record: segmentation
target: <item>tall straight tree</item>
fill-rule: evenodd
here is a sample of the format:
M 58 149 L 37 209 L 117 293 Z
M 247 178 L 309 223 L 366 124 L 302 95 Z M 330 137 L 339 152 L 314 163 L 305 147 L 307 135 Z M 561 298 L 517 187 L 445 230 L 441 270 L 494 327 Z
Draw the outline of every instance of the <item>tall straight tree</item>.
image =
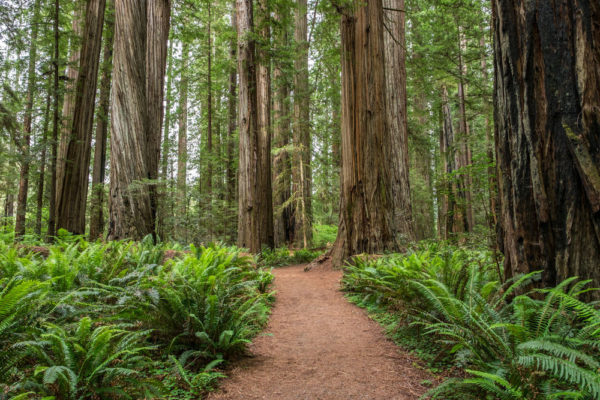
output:
M 99 60 L 102 41 L 102 33 L 105 9 L 105 0 L 88 0 L 85 15 L 85 22 L 78 74 L 75 92 L 75 100 L 72 124 L 67 140 L 63 173 L 59 178 L 62 182 L 58 185 L 62 190 L 58 193 L 57 210 L 57 227 L 76 234 L 85 234 L 85 222 L 92 135 Z
M 267 173 L 270 181 L 270 168 L 266 170 L 259 169 L 264 165 L 263 157 L 267 157 L 270 163 L 270 153 L 263 154 L 264 147 L 261 143 L 258 126 L 258 90 L 257 85 L 256 44 L 253 35 L 253 7 L 252 0 L 236 0 L 237 29 L 238 37 L 238 70 L 239 82 L 238 105 L 239 141 L 238 208 L 238 246 L 247 248 L 252 252 L 260 252 L 262 245 L 273 246 L 272 215 L 267 216 L 263 209 L 269 206 L 264 202 L 271 200 L 270 186 L 268 192 L 261 185 L 265 179 L 259 175 Z
M 166 0 L 154 1 L 141 1 L 115 0 L 115 29 L 112 91 L 111 95 L 113 107 L 111 115 L 111 183 L 109 203 L 110 215 L 108 237 L 112 240 L 124 238 L 141 239 L 146 235 L 155 233 L 156 199 L 155 181 L 158 174 L 158 162 L 160 154 L 160 138 L 162 122 L 162 105 L 167 42 L 169 28 L 170 2 Z
M 234 210 L 234 205 L 236 188 L 235 175 L 236 175 L 234 166 L 235 162 L 234 145 L 234 137 L 236 126 L 236 114 L 237 100 L 236 96 L 237 76 L 237 68 L 236 64 L 237 52 L 237 20 L 236 11 L 234 7 L 231 14 L 232 25 L 234 32 L 230 41 L 230 52 L 229 56 L 230 67 L 228 83 L 228 114 L 226 171 L 226 202 L 229 210 Z M 231 217 L 227 219 L 232 221 L 230 226 L 234 229 L 235 225 L 235 215 L 234 211 L 231 211 Z
M 543 269 L 542 285 L 552 285 L 570 276 L 592 279 L 594 287 L 600 284 L 600 166 L 600 53 L 600 3 L 592 0 L 578 0 L 558 2 L 533 2 L 522 0 L 494 0 L 492 4 L 494 16 L 495 82 L 495 121 L 499 200 L 499 221 L 501 248 L 505 256 L 505 272 L 507 276 Z
M 23 137 L 21 138 L 20 149 L 22 155 L 19 182 L 19 189 L 17 201 L 17 211 L 15 225 L 15 237 L 20 239 L 25 233 L 25 225 L 29 179 L 29 174 L 30 162 L 29 158 L 32 123 L 32 113 L 36 82 L 35 68 L 37 57 L 37 41 L 39 26 L 40 0 L 36 0 L 34 4 L 34 10 L 31 22 L 31 30 L 28 73 L 27 82 L 27 94 L 23 127 Z
M 108 124 L 110 92 L 112 76 L 112 62 L 114 31 L 114 0 L 108 0 L 105 21 L 105 32 L 101 78 L 100 87 L 100 94 L 96 126 L 95 148 L 94 155 L 92 177 L 92 189 L 90 219 L 90 229 L 89 236 L 92 241 L 102 236 L 104 228 L 104 184 L 106 168 L 106 153 L 108 133 Z
M 294 206 L 294 214 L 295 218 L 294 227 L 294 240 L 305 247 L 312 238 L 311 221 L 312 217 L 311 194 L 311 170 L 310 166 L 311 156 L 310 125 L 309 103 L 310 97 L 309 86 L 308 53 L 309 46 L 307 34 L 307 0 L 298 0 L 296 4 L 294 38 L 297 48 L 296 56 L 294 62 L 294 114 L 293 135 L 294 147 L 292 172 L 293 176 L 293 190 L 297 200 Z
M 330 253 L 334 265 L 338 265 L 351 255 L 366 252 L 396 251 L 400 249 L 401 225 L 395 208 L 400 206 L 394 195 L 399 192 L 391 186 L 398 184 L 390 168 L 399 164 L 399 153 L 393 150 L 395 140 L 388 125 L 387 107 L 383 9 L 382 0 L 371 0 L 365 3 L 356 3 L 350 8 L 338 8 L 342 13 L 341 33 L 342 47 L 342 152 L 340 220 L 337 239 Z
M 178 142 L 177 165 L 177 194 L 178 216 L 178 235 L 180 240 L 187 241 L 187 200 L 186 196 L 187 188 L 187 161 L 188 157 L 187 140 L 188 114 L 188 91 L 189 81 L 188 77 L 189 57 L 189 46 L 187 42 L 184 42 L 182 48 L 181 75 L 179 93 L 179 111 Z
M 409 172 L 407 113 L 406 74 L 405 61 L 406 57 L 405 50 L 405 25 L 404 0 L 383 0 L 383 5 L 387 11 L 383 15 L 387 27 L 384 32 L 386 88 L 386 115 L 391 144 L 392 159 L 396 162 L 389 166 L 392 182 L 391 188 L 393 197 L 397 202 L 394 211 L 394 220 L 398 223 L 399 234 L 403 235 L 407 241 L 414 239 L 414 233 L 410 193 Z

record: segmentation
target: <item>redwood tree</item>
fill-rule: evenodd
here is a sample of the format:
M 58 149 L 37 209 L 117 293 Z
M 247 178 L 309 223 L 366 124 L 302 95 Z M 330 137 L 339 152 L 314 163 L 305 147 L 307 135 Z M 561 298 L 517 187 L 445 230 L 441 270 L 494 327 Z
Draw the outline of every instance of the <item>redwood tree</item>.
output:
M 595 287 L 600 284 L 600 138 L 600 27 L 600 2 L 589 0 L 534 2 L 522 0 L 493 0 L 495 48 L 495 121 L 499 200 L 499 236 L 505 257 L 505 271 L 507 276 L 543 269 L 543 284 L 550 285 L 571 276 L 593 279 Z
M 342 15 L 341 31 L 342 47 L 342 153 L 340 220 L 337 239 L 331 252 L 333 263 L 338 265 L 349 256 L 359 253 L 376 253 L 387 250 L 399 251 L 402 232 L 400 219 L 395 207 L 401 207 L 395 195 L 399 190 L 393 186 L 398 184 L 392 172 L 393 168 L 399 168 L 400 154 L 394 149 L 395 141 L 387 119 L 387 107 L 383 9 L 382 0 L 356 3 L 352 9 L 340 8 Z

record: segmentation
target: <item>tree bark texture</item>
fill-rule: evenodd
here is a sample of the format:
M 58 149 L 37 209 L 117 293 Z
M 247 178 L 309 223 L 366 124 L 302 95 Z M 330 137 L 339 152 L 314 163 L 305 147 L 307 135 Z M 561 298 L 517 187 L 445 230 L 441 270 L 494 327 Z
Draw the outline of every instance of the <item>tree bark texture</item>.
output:
M 102 237 L 104 230 L 104 185 L 106 169 L 106 153 L 108 133 L 109 104 L 112 75 L 112 62 L 114 31 L 114 0 L 108 0 L 105 19 L 106 21 L 102 69 L 100 85 L 100 94 L 96 126 L 96 136 L 94 154 L 92 177 L 92 190 L 90 216 L 90 230 L 89 235 L 91 241 Z
M 405 55 L 405 13 L 393 10 L 404 10 L 404 0 L 383 0 L 383 7 L 392 10 L 384 12 L 384 23 L 387 28 L 384 31 L 386 94 L 386 110 L 387 126 L 389 130 L 392 158 L 396 162 L 388 167 L 390 171 L 392 196 L 396 202 L 396 207 L 391 211 L 395 213 L 393 218 L 398 224 L 399 233 L 404 236 L 406 242 L 414 239 L 414 232 L 410 192 L 407 123 L 407 105 Z
M 342 153 L 340 222 L 336 241 L 330 253 L 334 265 L 338 265 L 353 254 L 399 250 L 399 241 L 401 234 L 400 223 L 394 210 L 399 205 L 393 195 L 398 192 L 390 186 L 396 184 L 390 167 L 399 164 L 398 153 L 392 151 L 394 139 L 388 126 L 386 102 L 386 82 L 383 13 L 382 0 L 369 0 L 368 2 L 357 4 L 354 12 L 348 9 L 343 10 L 341 29 L 342 53 Z
M 189 51 L 188 44 L 184 42 L 182 53 L 182 70 L 179 94 L 179 110 L 178 143 L 177 166 L 177 194 L 178 222 L 179 228 L 177 229 L 180 240 L 186 240 L 187 236 L 187 206 L 187 201 L 186 197 L 187 187 L 187 160 L 188 156 L 187 147 L 187 133 L 188 111 L 188 69 Z
M 237 69 L 236 65 L 237 53 L 237 39 L 235 36 L 231 39 L 230 46 L 230 58 L 231 68 L 229 73 L 228 90 L 228 117 L 227 140 L 226 183 L 226 200 L 229 210 L 227 211 L 233 215 L 227 220 L 232 222 L 227 224 L 234 230 L 236 225 L 235 223 L 236 219 L 234 208 L 235 195 L 236 191 L 236 173 L 234 167 L 235 163 L 234 144 L 235 140 L 234 138 L 236 126 L 237 96 L 236 98 L 237 76 Z M 237 23 L 236 10 L 234 9 L 231 16 L 233 28 L 237 36 Z
M 493 0 L 495 48 L 495 122 L 499 201 L 499 236 L 505 257 L 505 273 L 507 277 L 536 270 L 543 270 L 542 285 L 553 285 L 571 275 L 593 280 L 594 287 L 600 285 L 600 164 L 600 78 L 600 5 L 597 1 L 581 0 L 547 2 L 507 1 Z
M 89 171 L 95 103 L 100 52 L 105 9 L 105 0 L 89 0 L 87 4 L 82 46 L 80 56 L 79 71 L 75 91 L 72 125 L 68 134 L 63 169 L 59 186 L 62 191 L 58 193 L 57 208 L 57 227 L 76 234 L 84 234 Z
M 295 24 L 294 39 L 297 47 L 294 62 L 294 112 L 293 135 L 294 149 L 292 158 L 293 162 L 292 172 L 293 176 L 293 195 L 296 199 L 294 206 L 294 241 L 305 246 L 312 238 L 311 169 L 310 112 L 309 108 L 310 100 L 308 66 L 308 55 L 309 45 L 307 41 L 307 0 L 297 0 L 295 12 Z
M 41 237 L 42 225 L 42 216 L 44 196 L 46 173 L 48 138 L 48 131 L 50 116 L 51 92 L 51 81 L 49 80 L 43 124 L 41 140 L 40 141 L 41 148 L 40 165 L 38 184 L 37 199 L 36 221 L 35 226 L 35 234 Z
M 19 240 L 25 233 L 25 229 L 27 202 L 27 198 L 29 182 L 30 156 L 30 145 L 32 125 L 32 120 L 33 98 L 35 94 L 36 80 L 35 68 L 37 57 L 37 41 L 39 26 L 40 0 L 36 0 L 34 4 L 34 11 L 31 23 L 31 31 L 28 73 L 27 94 L 24 119 L 23 124 L 23 136 L 20 144 L 21 162 L 17 203 L 17 209 L 15 225 L 15 238 Z

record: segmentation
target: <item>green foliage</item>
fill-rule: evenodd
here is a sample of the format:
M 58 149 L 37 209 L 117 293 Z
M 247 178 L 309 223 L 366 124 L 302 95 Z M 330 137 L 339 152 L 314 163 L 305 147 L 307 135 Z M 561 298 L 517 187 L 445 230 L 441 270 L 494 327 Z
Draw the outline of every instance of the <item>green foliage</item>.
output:
M 279 247 L 281 248 L 272 249 L 264 248 L 258 257 L 258 265 L 266 267 L 278 267 L 306 263 L 311 261 L 318 257 L 321 253 L 320 251 L 305 249 L 291 250 L 285 247 Z
M 324 225 L 318 224 L 313 226 L 313 242 L 314 246 L 318 248 L 327 247 L 331 246 L 335 242 L 337 235 L 338 228 L 337 225 Z
M 587 304 L 579 298 L 589 291 L 586 287 L 590 282 L 571 278 L 552 288 L 528 292 L 527 287 L 533 281 L 539 279 L 539 273 L 532 273 L 501 284 L 491 255 L 485 252 L 433 245 L 429 245 L 403 255 L 392 255 L 375 260 L 356 259 L 353 265 L 348 267 L 343 282 L 346 290 L 352 292 L 357 303 L 399 314 L 414 328 L 420 330 L 433 339 L 440 354 L 434 358 L 446 357 L 448 362 L 465 369 L 469 377 L 462 379 L 452 379 L 431 390 L 427 396 L 433 398 L 457 398 L 544 399 L 565 398 L 600 399 L 600 312 L 595 303 Z
M 138 243 L 132 242 L 89 243 L 79 237 L 64 235 L 56 243 L 40 252 L 21 244 L 17 246 L 0 241 L 0 376 L 0 392 L 22 398 L 45 396 L 58 399 L 101 398 L 164 398 L 164 388 L 159 378 L 161 365 L 168 365 L 169 373 L 177 369 L 177 380 L 167 380 L 167 389 L 174 388 L 194 399 L 213 386 L 222 373 L 213 369 L 228 358 L 241 352 L 266 321 L 272 296 L 268 289 L 273 277 L 269 271 L 253 266 L 251 258 L 241 255 L 239 249 L 214 245 L 177 252 L 178 256 L 162 263 L 164 252 L 173 249 L 165 244 L 154 245 L 149 237 Z

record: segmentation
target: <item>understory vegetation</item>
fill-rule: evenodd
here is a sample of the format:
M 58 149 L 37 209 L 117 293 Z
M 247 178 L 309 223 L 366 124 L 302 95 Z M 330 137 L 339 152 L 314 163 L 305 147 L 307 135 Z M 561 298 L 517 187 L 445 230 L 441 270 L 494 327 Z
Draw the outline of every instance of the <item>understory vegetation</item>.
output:
M 246 345 L 261 329 L 268 317 L 272 294 L 267 291 L 273 275 L 253 264 L 252 258 L 241 255 L 238 248 L 215 245 L 186 249 L 162 244 L 154 245 L 150 236 L 140 242 L 89 243 L 77 236 L 64 235 L 52 246 L 13 245 L 11 238 L 0 238 L 0 398 L 14 399 L 185 398 L 196 399 L 212 387 L 223 374 L 216 367 L 243 353 Z
M 453 377 L 427 392 L 424 398 L 463 399 L 600 399 L 600 314 L 598 302 L 584 302 L 594 290 L 588 281 L 572 277 L 552 288 L 530 289 L 531 284 L 541 280 L 541 273 L 535 272 L 504 281 L 497 260 L 490 251 L 459 248 L 441 243 L 419 243 L 405 254 L 393 254 L 379 258 L 357 257 L 347 268 L 342 284 L 352 301 L 367 308 L 397 342 L 415 351 L 435 372 L 442 368 L 450 368 Z

